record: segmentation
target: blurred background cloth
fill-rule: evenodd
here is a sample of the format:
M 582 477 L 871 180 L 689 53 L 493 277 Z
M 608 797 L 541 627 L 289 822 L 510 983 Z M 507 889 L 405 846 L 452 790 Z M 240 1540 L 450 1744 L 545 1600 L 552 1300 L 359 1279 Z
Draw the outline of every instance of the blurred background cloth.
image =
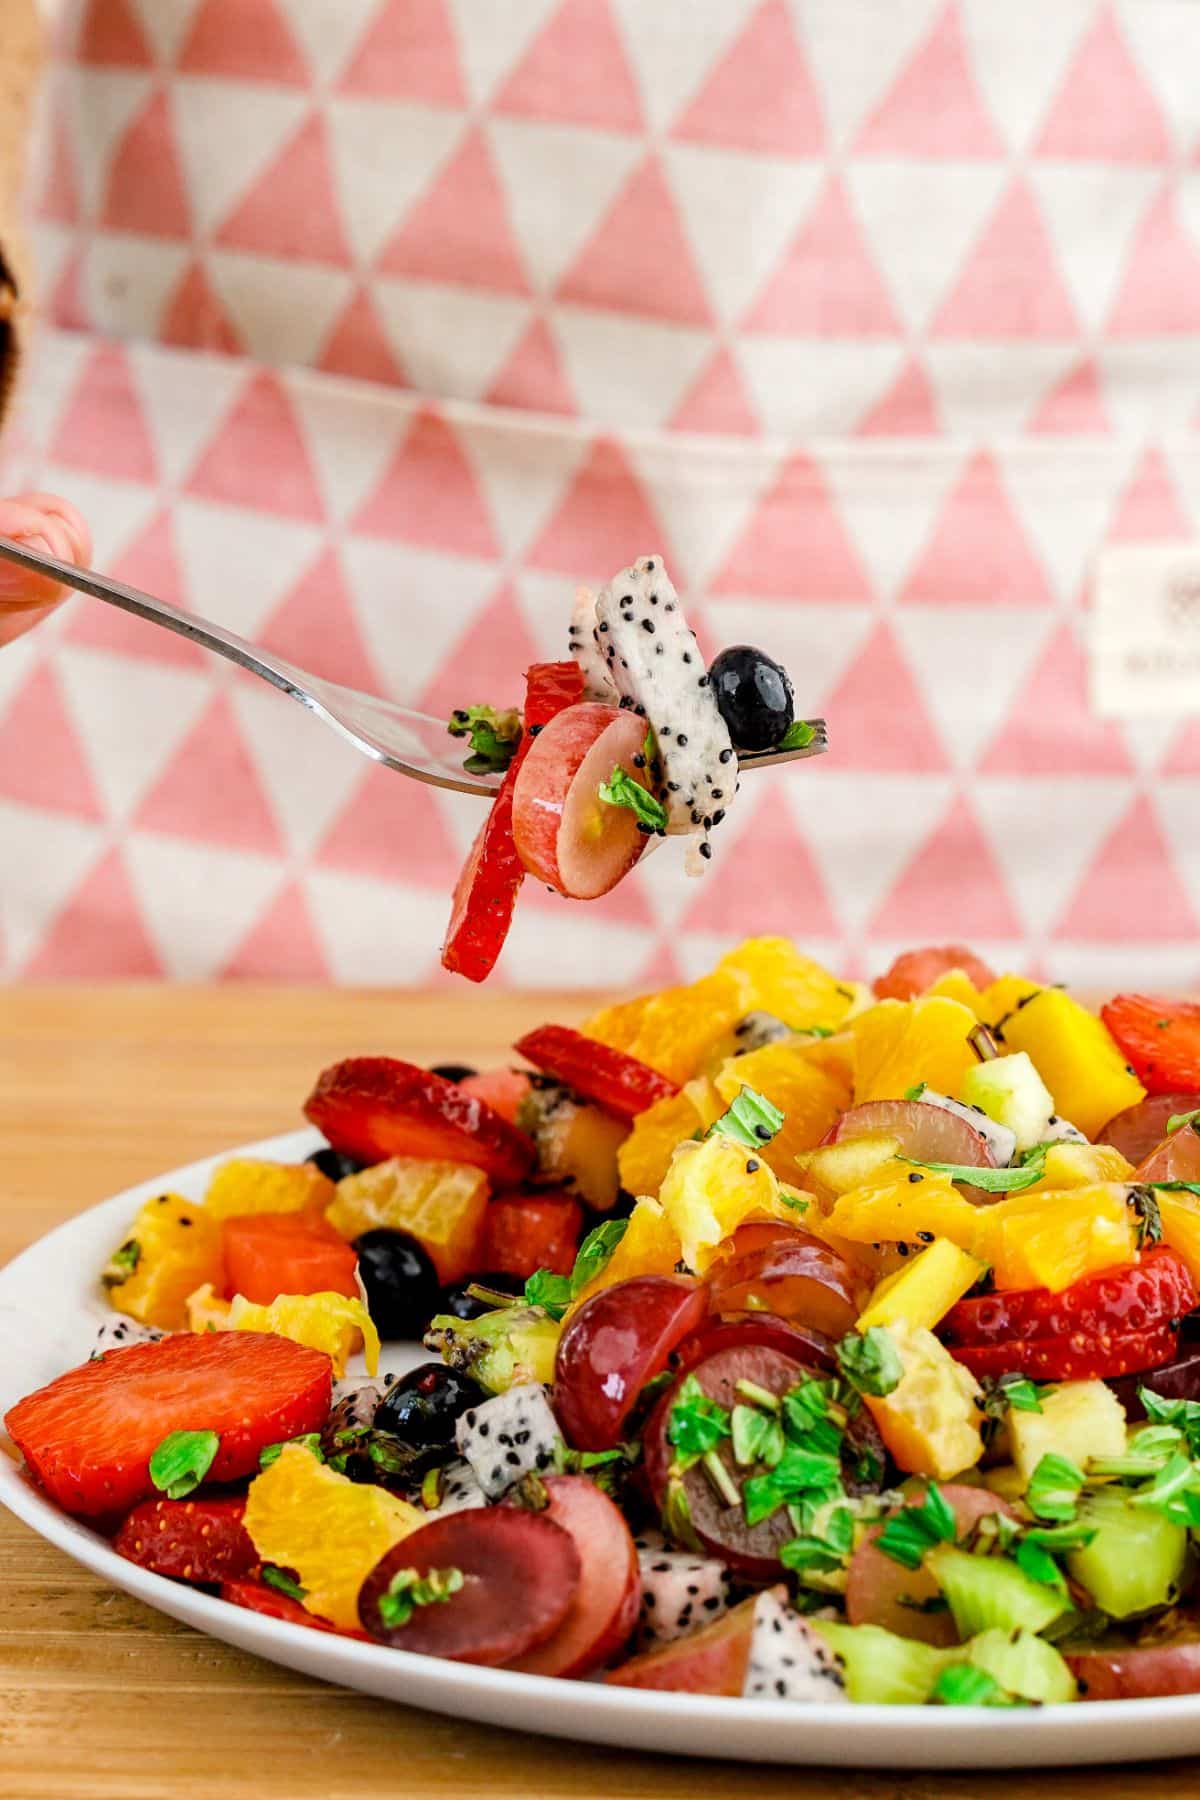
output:
M 1200 728 L 1177 716 L 1117 725 L 1090 715 L 1086 688 L 1090 561 L 1104 542 L 1193 539 L 1200 516 L 1200 6 L 1186 0 L 149 0 L 68 0 L 59 8 L 29 187 L 43 322 L 21 413 L 8 430 L 8 475 L 62 490 L 90 515 L 100 566 L 219 619 L 314 669 L 444 713 L 465 701 L 517 699 L 526 662 L 564 653 L 571 593 L 651 549 L 664 552 L 709 651 L 753 640 L 787 660 L 804 710 L 829 715 L 834 753 L 821 764 L 747 782 L 705 880 L 689 881 L 670 847 L 606 901 L 574 908 L 529 883 L 498 979 L 512 983 L 657 983 L 701 966 L 734 934 L 781 930 L 852 973 L 878 966 L 900 942 L 965 937 L 991 957 L 1086 983 L 1194 983 L 1200 973 Z M 125 975 L 417 982 L 433 978 L 450 889 L 480 806 L 377 772 L 268 690 L 95 603 L 80 601 L 0 657 L 0 968 L 11 979 Z

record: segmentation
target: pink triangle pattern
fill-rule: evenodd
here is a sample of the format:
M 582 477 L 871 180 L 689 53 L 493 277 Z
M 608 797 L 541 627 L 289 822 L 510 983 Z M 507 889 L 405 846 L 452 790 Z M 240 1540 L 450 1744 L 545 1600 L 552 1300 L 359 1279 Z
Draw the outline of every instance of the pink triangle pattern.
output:
M 216 694 L 141 803 L 133 827 L 230 849 L 282 855 L 284 847 L 279 828 L 252 760 L 244 744 L 233 708 L 225 694 Z
M 416 202 L 377 260 L 377 273 L 477 287 L 523 296 L 529 292 L 525 270 L 509 224 L 504 196 L 482 130 L 476 129 L 467 136 L 425 194 Z
M 100 341 L 91 352 L 56 427 L 50 453 L 56 461 L 105 476 L 152 484 L 157 478 L 157 460 L 130 375 L 124 351 L 120 346 Z
M 1075 339 L 1080 335 L 1080 326 L 1057 264 L 1053 244 L 1035 200 L 1025 180 L 1017 176 L 976 243 L 957 282 L 932 321 L 931 336 L 936 339 Z
M 166 345 L 215 352 L 228 355 L 242 355 L 244 348 L 223 306 L 214 292 L 202 263 L 196 260 L 185 272 L 164 305 L 157 333 L 159 341 Z
M 869 581 L 816 464 L 801 452 L 790 457 L 761 501 L 711 585 L 713 595 L 743 594 L 765 599 L 868 603 L 872 597 Z
M 270 904 L 219 973 L 219 979 L 231 981 L 264 981 L 321 984 L 330 982 L 332 977 L 328 962 L 314 927 L 301 884 L 297 882 L 286 886 Z
M 278 516 L 319 522 L 324 511 L 302 430 L 280 380 L 264 369 L 249 379 L 231 410 L 201 454 L 186 483 L 186 491 L 198 497 L 261 510 Z
M 484 398 L 486 405 L 528 409 L 574 417 L 579 409 L 549 325 L 543 318 L 535 318 L 493 381 Z
M 181 636 L 163 631 L 147 630 L 143 622 L 117 608 L 84 600 L 71 617 L 64 634 L 67 641 L 166 666 L 191 669 L 205 669 L 207 659 L 198 646 Z M 188 602 L 169 512 L 163 509 L 138 534 L 110 568 L 113 577 L 149 592 L 174 606 L 186 609 Z
M 1158 102 L 1135 63 L 1119 29 L 1111 6 L 1105 6 L 1084 38 L 1050 110 L 1034 152 L 1044 158 L 1083 159 L 1111 164 L 1134 163 L 1160 164 L 1171 157 L 1171 143 Z
M 79 28 L 75 54 L 77 61 L 85 65 L 127 68 L 150 68 L 153 59 L 140 26 L 130 10 L 128 0 L 90 0 Z
M 987 111 L 971 69 L 957 5 L 951 0 L 939 17 L 929 35 L 868 118 L 854 146 L 856 155 L 938 159 L 953 162 L 1004 157 L 1006 147 Z
M 287 24 L 284 6 L 276 0 L 201 0 L 177 62 L 182 73 L 297 87 L 308 87 L 311 77 L 305 60 Z
M 760 436 L 760 424 L 730 350 L 722 346 L 700 373 L 677 407 L 668 424 L 668 428 L 675 431 L 748 437 Z
M 331 871 L 450 893 L 463 860 L 450 837 L 431 790 L 422 784 L 400 779 L 378 766 L 369 767 L 317 851 L 314 865 Z
M 367 287 L 355 291 L 334 323 L 317 359 L 317 368 L 326 373 L 402 388 L 411 386 L 392 348 Z
M 324 119 L 319 112 L 311 113 L 216 232 L 214 241 L 223 248 L 244 250 L 292 261 L 308 261 L 348 268 L 353 260 L 344 232 Z
M 727 52 L 722 56 L 672 130 L 673 138 L 748 151 L 795 157 L 818 156 L 825 146 L 825 130 L 820 99 L 798 44 L 785 0 L 763 0 Z
M 649 157 L 633 174 L 559 285 L 557 300 L 659 317 L 681 325 L 707 326 L 713 322 L 706 291 L 683 232 L 677 209 L 657 158 Z
M 901 603 L 951 606 L 984 603 L 1019 606 L 1048 605 L 1054 601 L 1044 574 L 1029 545 L 1004 490 L 991 453 L 981 450 L 972 458 L 948 496 L 940 516 L 900 595 Z
M 1026 430 L 1033 435 L 1109 435 L 1112 430 L 1096 362 L 1086 358 L 1068 371 L 1041 398 L 1027 423 Z
M 34 954 L 22 971 L 22 979 L 32 982 L 58 982 L 104 979 L 162 979 L 167 972 L 142 923 L 138 902 L 125 870 L 119 849 L 114 847 L 86 876 L 65 907 L 52 922 Z
M 1162 763 L 1159 772 L 1162 776 L 1174 776 L 1191 777 L 1200 776 L 1200 721 L 1190 720 L 1184 724 L 1175 738 L 1166 757 Z
M 1172 939 L 1194 939 L 1200 924 L 1172 862 L 1169 848 L 1149 797 L 1140 794 L 1104 841 L 1058 922 L 1052 937 L 1087 942 L 1159 942 Z
M 622 925 L 645 931 L 655 930 L 657 917 L 641 882 L 627 879 L 607 894 L 588 904 L 591 909 L 587 918 L 599 925 Z M 541 914 L 559 921 L 569 920 L 571 903 L 556 892 L 531 879 L 522 887 L 519 905 L 522 912 Z
M 1172 187 L 1168 184 L 1161 190 L 1144 215 L 1131 248 L 1120 287 L 1107 322 L 1107 334 L 1115 339 L 1200 334 L 1200 248 L 1187 232 L 1180 220 Z
M 1088 705 L 1087 669 L 1084 651 L 1069 623 L 1055 630 L 1027 680 L 1022 683 L 1009 717 L 979 761 L 980 773 L 999 776 L 1121 776 L 1133 772 L 1120 730 L 1113 722 L 1098 718 Z
M 92 323 L 84 291 L 83 270 L 84 250 L 76 249 L 69 254 L 58 275 L 46 306 L 47 315 L 57 327 L 67 330 L 85 331 L 91 328 Z
M 528 567 L 564 573 L 592 583 L 601 582 L 615 570 L 625 566 L 636 556 L 660 549 L 670 561 L 670 548 L 662 529 L 620 446 L 614 440 L 599 438 L 559 504 L 525 558 Z
M 71 721 L 56 674 L 50 664 L 42 662 L 35 665 L 0 718 L 0 798 L 37 809 L 98 822 L 104 816 L 81 742 Z
M 841 182 L 835 178 L 830 181 L 781 262 L 744 317 L 741 327 L 748 332 L 851 339 L 900 336 L 901 328 L 883 280 L 873 262 Z
M 493 558 L 500 554 L 484 496 L 450 424 L 428 407 L 415 415 L 407 433 L 376 487 L 357 512 L 352 529 L 368 536 L 404 542 L 460 555 Z
M 778 784 L 770 784 L 741 826 L 735 843 L 718 848 L 713 871 L 682 920 L 682 930 L 737 935 L 745 918 L 746 892 L 755 894 L 756 931 L 796 938 L 837 936 L 838 929 L 825 887 L 810 849 L 790 818 Z
M 837 766 L 846 770 L 914 774 L 943 773 L 948 766 L 946 754 L 890 627 L 881 620 L 821 707 L 838 720 Z
M 918 849 L 878 908 L 869 928 L 871 934 L 910 939 L 915 942 L 935 940 L 954 934 L 967 940 L 1021 938 L 1023 929 L 995 857 L 966 798 L 957 796 L 936 828 Z
M 77 224 L 80 212 L 79 191 L 74 154 L 66 121 L 62 111 L 56 108 L 49 123 L 46 171 L 35 211 L 40 219 L 66 224 Z
M 363 643 L 352 600 L 336 550 L 328 547 L 297 581 L 255 636 L 266 648 L 327 679 L 368 692 L 380 692 L 384 685 Z
M 188 238 L 191 233 L 191 215 L 186 186 L 178 156 L 167 94 L 161 89 L 153 93 L 125 131 L 110 164 L 107 184 L 100 212 L 100 225 L 109 230 L 169 238 Z
M 366 98 L 415 101 L 432 106 L 466 106 L 467 98 L 453 29 L 443 0 L 383 0 L 338 84 L 339 92 Z
M 1160 450 L 1151 446 L 1145 453 L 1118 503 L 1107 533 L 1107 542 L 1122 542 L 1190 540 L 1193 535 L 1192 527 Z
M 874 402 L 857 425 L 855 435 L 861 437 L 934 437 L 942 435 L 943 427 L 936 397 L 927 375 L 919 361 L 913 358 L 906 364 L 887 391 Z
M 521 613 L 516 593 L 510 584 L 503 585 L 465 630 L 449 651 L 438 673 L 423 691 L 418 702 L 419 709 L 435 717 L 447 717 L 457 707 L 478 703 L 489 692 L 501 692 L 500 705 L 518 704 L 523 671 L 539 657 L 539 650 Z
M 496 113 L 620 132 L 638 132 L 643 126 L 641 103 L 607 0 L 563 0 L 507 79 L 491 105 Z

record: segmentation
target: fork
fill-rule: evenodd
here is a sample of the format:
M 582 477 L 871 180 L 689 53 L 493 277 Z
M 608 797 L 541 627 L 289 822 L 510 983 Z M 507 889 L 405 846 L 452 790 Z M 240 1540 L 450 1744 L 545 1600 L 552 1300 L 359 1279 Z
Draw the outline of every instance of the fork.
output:
M 407 776 L 435 786 L 485 798 L 493 798 L 502 780 L 502 774 L 470 774 L 451 758 L 446 722 L 405 708 L 383 698 L 321 678 L 207 620 L 178 609 L 142 591 L 91 570 L 79 568 L 0 536 L 0 557 L 184 637 L 242 667 L 300 703 L 362 753 Z M 806 721 L 814 734 L 806 745 L 791 749 L 739 753 L 739 768 L 744 771 L 805 759 L 824 753 L 829 747 L 824 719 Z

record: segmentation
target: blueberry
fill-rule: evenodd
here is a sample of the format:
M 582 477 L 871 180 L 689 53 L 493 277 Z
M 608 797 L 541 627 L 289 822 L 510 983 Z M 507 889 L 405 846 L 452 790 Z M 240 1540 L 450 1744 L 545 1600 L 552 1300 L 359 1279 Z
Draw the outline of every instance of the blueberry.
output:
M 785 734 L 794 720 L 794 696 L 791 682 L 784 668 L 758 648 L 738 644 L 721 651 L 709 670 L 716 701 L 735 745 L 750 752 L 773 748 Z
M 483 1388 L 469 1377 L 441 1364 L 432 1362 L 421 1365 L 400 1379 L 389 1389 L 376 1410 L 375 1429 L 395 1434 L 407 1444 L 417 1449 L 445 1446 L 453 1442 L 456 1422 L 460 1415 L 486 1398 Z
M 359 1273 L 366 1290 L 368 1310 L 381 1336 L 386 1339 L 419 1338 L 438 1307 L 440 1290 L 434 1265 L 421 1244 L 407 1233 L 384 1228 L 369 1230 L 354 1241 Z
M 444 1289 L 438 1311 L 449 1313 L 462 1320 L 472 1320 L 493 1309 L 489 1302 L 477 1298 L 468 1291 L 472 1285 L 516 1296 L 523 1291 L 523 1280 L 506 1273 L 494 1272 L 473 1276 L 470 1282 Z
M 359 1172 L 367 1165 L 345 1153 L 327 1147 L 310 1154 L 306 1160 L 314 1165 L 333 1182 L 337 1182 L 348 1176 Z
M 458 1082 L 473 1076 L 479 1071 L 468 1065 L 453 1063 L 444 1063 L 431 1066 L 430 1072 L 452 1082 Z

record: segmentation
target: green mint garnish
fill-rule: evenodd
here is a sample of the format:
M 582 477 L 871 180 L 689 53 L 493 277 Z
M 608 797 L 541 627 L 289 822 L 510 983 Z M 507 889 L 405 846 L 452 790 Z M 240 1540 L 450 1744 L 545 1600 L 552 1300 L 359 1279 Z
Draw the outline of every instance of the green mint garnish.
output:
M 1167 1122 L 1167 1134 L 1172 1135 L 1188 1126 L 1195 1125 L 1200 1119 L 1200 1108 L 1170 1116 Z
M 283 1441 L 266 1446 L 260 1453 L 259 1463 L 260 1469 L 265 1469 L 277 1460 L 288 1443 L 307 1450 L 320 1461 L 324 1461 L 320 1433 L 308 1433 L 289 1440 Z
M 841 1505 L 833 1508 L 825 1519 L 824 1531 L 798 1535 L 781 1546 L 779 1554 L 784 1566 L 798 1573 L 827 1572 L 840 1567 L 854 1549 L 855 1529 L 854 1514 L 849 1506 Z
M 956 1538 L 956 1522 L 954 1513 L 936 1485 L 931 1480 L 921 1505 L 907 1506 L 887 1519 L 876 1542 L 879 1550 L 910 1570 L 918 1569 L 927 1551 L 939 1543 L 953 1543 Z
M 407 1624 L 418 1607 L 446 1602 L 464 1586 L 464 1576 L 460 1569 L 452 1567 L 443 1570 L 431 1569 L 423 1576 L 412 1568 L 397 1571 L 378 1603 L 380 1620 L 387 1629 L 396 1630 Z
M 892 1337 L 885 1326 L 872 1326 L 863 1334 L 852 1332 L 846 1334 L 837 1346 L 838 1365 L 843 1375 L 859 1393 L 881 1398 L 893 1392 L 903 1377 L 903 1366 Z
M 815 728 L 804 720 L 794 720 L 775 747 L 779 750 L 805 749 L 813 740 L 816 734 Z
M 729 1108 L 706 1132 L 705 1136 L 726 1135 L 750 1149 L 760 1149 L 774 1137 L 783 1125 L 785 1115 L 764 1096 L 751 1087 L 743 1086 Z
M 985 1378 L 982 1383 L 982 1395 L 976 1401 L 976 1406 L 983 1416 L 982 1430 L 985 1444 L 990 1444 L 1005 1421 L 1010 1410 L 1034 1412 L 1042 1412 L 1037 1386 L 1027 1378 L 1011 1374 L 996 1378 Z
M 1001 1384 L 1009 1405 L 1013 1410 L 1039 1413 L 1043 1410 L 1036 1385 L 1026 1377 L 1001 1377 Z
M 503 711 L 485 705 L 456 709 L 451 715 L 447 728 L 451 736 L 469 738 L 470 752 L 464 763 L 465 770 L 472 773 L 502 773 L 508 768 L 516 752 L 522 733 L 521 715 L 513 709 Z
M 1142 1187 L 1167 1192 L 1185 1192 L 1200 1197 L 1200 1182 L 1192 1182 L 1180 1180 L 1163 1180 L 1142 1184 Z
M 1078 1498 L 1085 1481 L 1084 1472 L 1069 1458 L 1051 1452 L 1043 1455 L 1034 1470 L 1025 1495 L 1026 1504 L 1037 1517 L 1067 1523 L 1074 1519 Z
M 783 1506 L 807 1502 L 819 1505 L 829 1500 L 843 1497 L 840 1458 L 834 1455 L 818 1453 L 789 1443 L 777 1466 L 766 1474 L 749 1477 L 743 1487 L 743 1506 L 747 1524 L 752 1526 L 771 1516 Z
M 1009 1707 L 1018 1704 L 989 1672 L 967 1663 L 956 1663 L 942 1670 L 938 1676 L 931 1694 L 931 1703 L 949 1706 L 982 1706 Z
M 1172 1427 L 1183 1434 L 1193 1454 L 1200 1454 L 1200 1402 L 1186 1399 L 1167 1399 L 1145 1386 L 1139 1386 L 1138 1397 L 1148 1420 L 1160 1425 Z M 1136 1443 L 1146 1434 L 1140 1432 Z
M 141 1260 L 141 1246 L 137 1240 L 131 1238 L 124 1243 L 111 1255 L 103 1273 L 103 1282 L 106 1287 L 113 1287 L 121 1284 L 135 1272 Z
M 706 1395 L 693 1375 L 688 1375 L 681 1385 L 678 1396 L 671 1409 L 667 1433 L 669 1440 L 681 1454 L 682 1464 L 686 1466 L 714 1451 L 723 1439 L 731 1435 L 732 1427 L 730 1412 L 718 1402 Z
M 906 1090 L 903 1097 L 907 1101 L 919 1101 L 927 1090 L 927 1084 L 923 1081 L 915 1084 Z
M 614 769 L 609 781 L 601 783 L 598 791 L 600 800 L 606 804 L 625 808 L 633 812 L 639 822 L 653 832 L 665 832 L 668 821 L 666 809 L 659 800 L 618 765 Z
M 220 1437 L 212 1430 L 188 1431 L 170 1432 L 159 1444 L 149 1460 L 149 1473 L 154 1486 L 171 1499 L 185 1498 L 198 1487 L 210 1470 L 220 1447 Z
M 778 1417 L 749 1405 L 738 1404 L 734 1406 L 731 1417 L 731 1436 L 734 1459 L 742 1468 L 761 1463 L 770 1468 L 777 1466 L 784 1452 L 785 1444 L 783 1428 Z
M 1149 1248 L 1161 1242 L 1163 1233 L 1161 1215 L 1156 1195 L 1150 1186 L 1136 1186 L 1129 1189 L 1128 1204 L 1136 1220 L 1136 1241 L 1138 1249 Z
M 902 1156 L 897 1159 L 931 1173 L 946 1175 L 953 1181 L 967 1184 L 985 1192 L 995 1193 L 1020 1191 L 1035 1184 L 1044 1174 L 1045 1151 L 1040 1147 L 1041 1155 L 1019 1167 L 997 1169 L 928 1161 Z
M 579 1292 L 607 1265 L 628 1227 L 628 1218 L 604 1221 L 585 1236 L 579 1248 L 571 1274 L 565 1277 L 543 1268 L 527 1279 L 523 1298 L 528 1304 L 540 1306 L 553 1318 L 560 1319 Z
M 262 1579 L 269 1586 L 287 1595 L 297 1602 L 303 1602 L 307 1592 L 286 1570 L 266 1563 L 262 1568 Z
M 801 1214 L 805 1213 L 809 1210 L 810 1200 L 797 1193 L 789 1193 L 781 1187 L 776 1197 L 787 1207 Z
M 1014 1560 L 1023 1573 L 1031 1580 L 1065 1594 L 1066 1584 L 1063 1574 L 1053 1556 L 1045 1546 L 1025 1535 L 1017 1542 L 1014 1554 Z

